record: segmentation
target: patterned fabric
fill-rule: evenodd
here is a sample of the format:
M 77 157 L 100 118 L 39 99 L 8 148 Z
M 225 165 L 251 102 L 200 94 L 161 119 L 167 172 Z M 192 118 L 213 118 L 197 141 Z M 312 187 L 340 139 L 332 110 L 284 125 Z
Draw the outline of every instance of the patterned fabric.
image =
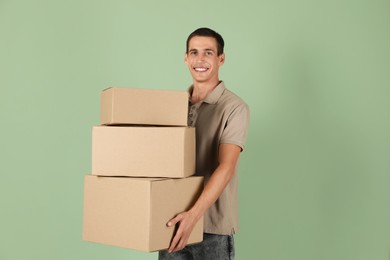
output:
M 205 233 L 203 242 L 196 244 L 186 246 L 185 248 L 179 251 L 173 253 L 169 253 L 165 250 L 159 252 L 159 260 L 234 260 L 235 251 L 234 250 L 234 240 L 233 235 L 221 235 L 209 234 Z

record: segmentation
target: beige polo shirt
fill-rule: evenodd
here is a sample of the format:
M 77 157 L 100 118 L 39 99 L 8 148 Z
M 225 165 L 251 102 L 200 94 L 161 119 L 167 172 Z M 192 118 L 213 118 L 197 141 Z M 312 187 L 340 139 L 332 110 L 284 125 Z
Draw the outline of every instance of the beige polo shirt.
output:
M 218 152 L 220 144 L 234 144 L 239 146 L 243 151 L 249 125 L 249 109 L 245 102 L 232 92 L 226 89 L 222 81 L 203 101 L 194 104 L 190 103 L 188 119 L 188 125 L 196 128 L 196 144 L 197 148 L 196 159 L 196 175 L 204 176 L 206 183 L 218 165 Z M 238 196 L 237 185 L 238 177 L 236 172 L 218 199 L 205 214 L 204 219 L 205 223 L 204 232 L 208 233 L 228 235 L 239 231 L 238 216 Z M 188 91 L 192 94 L 192 86 Z

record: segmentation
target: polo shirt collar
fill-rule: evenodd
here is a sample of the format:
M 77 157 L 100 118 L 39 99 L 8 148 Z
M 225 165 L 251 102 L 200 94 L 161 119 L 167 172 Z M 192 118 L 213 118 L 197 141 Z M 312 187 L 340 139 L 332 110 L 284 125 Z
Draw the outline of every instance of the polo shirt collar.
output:
M 225 89 L 225 87 L 223 81 L 221 81 L 214 90 L 210 93 L 208 95 L 204 100 L 204 102 L 211 104 L 215 104 L 217 103 L 219 99 L 222 95 Z
M 223 81 L 221 81 L 215 88 L 212 92 L 209 93 L 207 97 L 202 101 L 209 104 L 215 104 L 217 103 L 219 99 L 222 95 L 225 89 L 225 87 Z M 188 91 L 189 93 L 189 97 L 190 97 L 193 90 L 193 86 L 191 86 Z

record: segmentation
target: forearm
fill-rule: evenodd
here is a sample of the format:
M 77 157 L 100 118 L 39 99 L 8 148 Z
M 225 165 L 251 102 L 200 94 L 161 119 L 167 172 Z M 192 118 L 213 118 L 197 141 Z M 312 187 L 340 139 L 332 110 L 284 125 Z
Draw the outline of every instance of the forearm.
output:
M 198 199 L 194 205 L 188 212 L 198 220 L 204 215 L 204 214 L 215 202 L 219 197 L 235 173 L 238 158 L 241 150 L 238 146 L 225 144 L 221 145 L 220 158 L 220 164 L 213 173 L 205 186 L 203 191 Z
M 193 215 L 198 221 L 204 214 L 215 202 L 223 191 L 226 186 L 230 180 L 234 173 L 234 170 L 229 168 L 219 166 L 213 174 L 205 186 L 203 191 L 193 207 L 190 209 L 189 213 Z
M 186 245 L 193 228 L 196 223 L 219 197 L 235 173 L 235 171 L 241 148 L 232 144 L 221 144 L 219 154 L 219 165 L 213 173 L 207 183 L 202 193 L 194 205 L 189 211 L 183 212 L 177 215 L 166 224 L 169 226 L 174 226 L 180 222 L 180 225 L 174 237 L 168 250 L 170 252 L 176 251 L 181 249 Z

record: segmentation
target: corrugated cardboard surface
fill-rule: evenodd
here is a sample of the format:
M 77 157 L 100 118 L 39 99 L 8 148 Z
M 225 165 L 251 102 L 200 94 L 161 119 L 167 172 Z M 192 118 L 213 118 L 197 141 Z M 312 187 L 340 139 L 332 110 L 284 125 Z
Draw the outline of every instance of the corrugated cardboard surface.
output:
M 167 221 L 177 214 L 190 208 L 199 196 L 203 188 L 203 177 L 196 176 L 182 179 L 110 177 L 85 176 L 83 228 L 83 240 L 134 249 L 148 252 L 167 249 L 174 234 L 175 228 L 166 226 Z M 196 243 L 203 240 L 203 217 L 196 225 L 189 239 L 188 243 Z
M 189 210 L 192 205 L 194 205 L 201 192 L 203 187 L 203 177 L 188 177 L 191 178 L 197 178 L 197 180 L 187 180 L 188 183 L 180 183 L 184 179 L 168 179 L 163 182 L 155 182 L 152 187 L 151 198 L 154 206 L 151 209 L 151 217 L 153 221 L 150 224 L 151 230 L 153 234 L 161 234 L 161 238 L 149 240 L 151 248 L 168 248 L 168 243 L 166 242 L 171 240 L 173 235 L 172 231 L 166 232 L 167 228 L 162 224 L 161 220 L 171 219 L 175 215 L 185 210 Z M 193 230 L 191 239 L 187 242 L 190 244 L 202 241 L 203 237 L 203 219 L 197 223 Z M 195 196 L 188 196 L 188 192 L 196 194 Z M 166 211 L 167 208 L 175 209 L 175 211 Z M 196 189 L 196 187 L 202 187 L 201 189 Z M 182 208 L 177 209 L 178 206 Z
M 188 93 L 184 91 L 158 90 L 135 88 L 118 88 L 114 87 L 103 90 L 101 94 L 101 125 L 126 124 L 153 125 L 187 126 L 188 104 Z
M 187 127 L 143 127 L 98 126 L 93 127 L 92 140 L 92 175 L 111 176 L 154 177 L 158 177 L 181 178 L 190 176 L 195 173 L 195 129 Z

